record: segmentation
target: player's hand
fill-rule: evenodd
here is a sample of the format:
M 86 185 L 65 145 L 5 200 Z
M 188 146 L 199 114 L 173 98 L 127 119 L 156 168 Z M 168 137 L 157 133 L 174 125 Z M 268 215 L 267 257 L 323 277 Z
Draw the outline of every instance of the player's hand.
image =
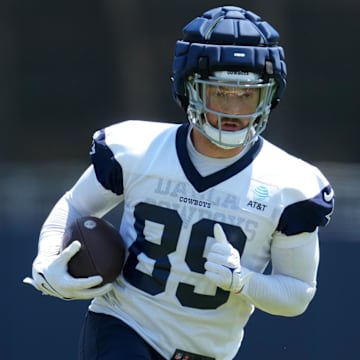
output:
M 44 294 L 54 296 L 66 300 L 85 299 L 89 299 L 103 295 L 112 289 L 112 284 L 106 284 L 100 287 L 93 288 L 94 286 L 99 285 L 102 281 L 102 276 L 93 276 L 85 278 L 74 278 L 67 271 L 68 267 L 67 265 L 69 261 L 80 249 L 81 245 L 79 241 L 74 241 L 57 256 L 47 263 L 36 260 L 33 265 L 32 272 L 33 278 L 25 278 L 23 282 L 31 285 Z
M 210 248 L 205 265 L 206 270 L 205 275 L 206 276 L 222 289 L 236 293 L 241 292 L 241 291 L 252 275 L 252 273 L 241 267 L 239 252 L 228 242 L 225 234 L 220 224 L 214 224 L 214 237 L 216 241 Z

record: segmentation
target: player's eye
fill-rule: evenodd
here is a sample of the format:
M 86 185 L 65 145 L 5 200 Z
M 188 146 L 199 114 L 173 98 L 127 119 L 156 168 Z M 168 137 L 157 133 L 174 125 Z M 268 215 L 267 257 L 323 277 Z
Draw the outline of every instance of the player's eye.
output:
M 218 90 L 219 91 L 215 91 L 213 94 L 213 96 L 218 97 L 225 97 L 227 95 L 226 92 Z

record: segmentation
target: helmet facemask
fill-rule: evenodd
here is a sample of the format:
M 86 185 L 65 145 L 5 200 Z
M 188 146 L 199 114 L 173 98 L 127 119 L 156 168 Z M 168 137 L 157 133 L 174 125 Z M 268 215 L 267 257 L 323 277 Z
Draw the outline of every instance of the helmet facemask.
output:
M 228 149 L 238 147 L 243 147 L 253 142 L 260 133 L 264 131 L 271 108 L 271 104 L 276 90 L 276 83 L 273 78 L 265 81 L 258 74 L 238 71 L 217 71 L 206 79 L 202 79 L 200 75 L 195 74 L 186 81 L 186 89 L 189 101 L 187 112 L 188 118 L 192 125 L 208 138 L 213 143 L 222 148 Z M 249 112 L 240 103 L 240 99 L 245 96 L 254 96 L 254 92 L 258 99 L 256 109 Z M 248 122 L 247 126 L 239 130 L 224 130 L 224 123 L 233 121 Z M 217 117 L 217 127 L 213 126 L 209 121 L 208 116 Z M 209 93 L 215 94 L 215 102 L 219 106 L 215 106 L 210 101 Z

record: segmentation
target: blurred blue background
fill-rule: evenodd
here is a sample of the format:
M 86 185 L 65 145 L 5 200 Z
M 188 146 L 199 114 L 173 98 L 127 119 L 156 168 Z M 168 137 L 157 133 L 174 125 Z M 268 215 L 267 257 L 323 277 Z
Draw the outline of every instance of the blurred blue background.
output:
M 20 282 L 31 273 L 31 263 L 36 253 L 38 236 L 41 225 L 54 203 L 73 183 L 89 163 L 88 152 L 92 133 L 103 126 L 130 118 L 177 122 L 184 120 L 184 115 L 171 98 L 170 75 L 175 40 L 181 37 L 181 29 L 189 21 L 209 8 L 230 4 L 226 1 L 166 1 L 124 0 L 88 1 L 1 0 L 0 7 L 0 111 L 2 130 L 0 145 L 0 234 L 3 246 L 0 263 L 3 276 L 0 304 L 2 311 L 0 346 L 0 359 L 17 360 L 28 358 L 40 360 L 75 359 L 79 331 L 88 302 L 84 301 L 66 302 L 44 296 Z M 257 310 L 248 325 L 238 360 L 274 358 L 280 360 L 327 359 L 360 359 L 360 300 L 358 260 L 360 256 L 360 156 L 358 108 L 359 77 L 358 60 L 360 53 L 358 42 L 360 4 L 354 0 L 346 0 L 331 3 L 324 0 L 293 2 L 282 0 L 246 0 L 232 3 L 253 10 L 275 26 L 281 34 L 281 43 L 285 47 L 288 70 L 288 87 L 281 104 L 272 114 L 265 137 L 294 154 L 319 166 L 335 188 L 337 199 L 333 222 L 321 232 L 321 258 L 318 292 L 306 313 L 296 318 L 273 317 Z M 116 210 L 108 216 L 115 223 L 119 223 L 120 211 Z

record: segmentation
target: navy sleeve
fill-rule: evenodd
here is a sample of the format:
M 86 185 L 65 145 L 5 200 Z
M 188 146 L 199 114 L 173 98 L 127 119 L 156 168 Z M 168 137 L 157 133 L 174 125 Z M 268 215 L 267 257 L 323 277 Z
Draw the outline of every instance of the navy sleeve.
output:
M 334 203 L 333 189 L 329 186 L 327 186 L 318 194 L 314 197 L 303 201 L 297 202 L 286 207 L 283 212 L 280 218 L 277 230 L 287 235 L 293 235 L 305 232 L 313 232 L 319 226 L 325 226 L 330 220 L 331 215 L 333 211 Z
M 115 158 L 113 152 L 108 146 L 105 141 L 105 130 L 100 130 L 95 134 L 92 145 L 90 153 L 91 158 L 95 171 L 96 177 L 103 187 L 113 192 L 118 195 L 123 194 L 123 174 L 121 166 Z

